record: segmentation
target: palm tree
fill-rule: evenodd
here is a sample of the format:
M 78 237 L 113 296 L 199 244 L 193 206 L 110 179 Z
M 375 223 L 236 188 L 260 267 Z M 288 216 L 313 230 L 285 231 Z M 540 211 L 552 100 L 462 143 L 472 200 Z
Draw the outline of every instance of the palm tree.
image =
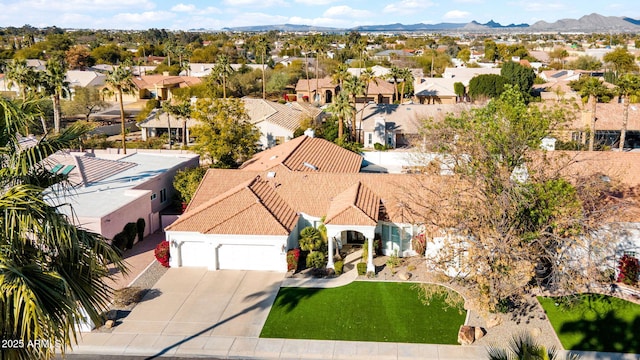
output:
M 342 63 L 337 67 L 332 75 L 332 80 L 337 83 L 339 84 L 341 90 L 343 88 L 343 84 L 346 79 L 351 75 L 348 71 L 348 67 L 346 64 Z
M 344 83 L 344 92 L 350 95 L 350 96 L 353 101 L 352 114 L 350 124 L 351 122 L 351 139 L 354 140 L 356 139 L 356 108 L 357 96 L 364 94 L 367 84 L 362 81 L 362 79 L 356 76 L 349 76 Z
M 223 93 L 223 98 L 226 99 L 226 83 L 227 77 L 233 73 L 233 69 L 230 64 L 229 59 L 226 55 L 218 55 L 215 66 L 214 65 L 213 72 L 214 76 L 222 79 Z
M 316 93 L 314 97 L 314 102 L 319 102 L 320 100 L 319 88 L 320 66 L 320 58 L 325 49 L 326 46 L 324 38 L 320 35 L 321 36 L 316 36 L 313 40 L 312 45 L 312 49 L 316 55 L 315 75 L 316 81 Z
M 26 344 L 37 340 L 50 342 L 51 347 L 38 347 L 2 348 L 2 359 L 52 359 L 55 351 L 60 351 L 76 342 L 76 327 L 84 322 L 81 315 L 84 310 L 96 324 L 101 323 L 101 313 L 106 309 L 113 290 L 104 283 L 104 277 L 109 275 L 109 262 L 122 272 L 128 272 L 120 256 L 100 235 L 76 228 L 48 199 L 54 193 L 71 191 L 60 178 L 46 170 L 44 166 L 47 157 L 57 151 L 69 148 L 89 128 L 78 123 L 67 128 L 60 133 L 41 140 L 34 147 L 23 149 L 18 146 L 17 132 L 33 120 L 32 114 L 25 113 L 25 108 L 4 99 L 0 98 L 0 200 L 0 212 L 4 213 L 0 220 L 0 303 L 0 339 L 20 339 Z
M 9 63 L 6 68 L 7 85 L 10 89 L 14 84 L 19 87 L 21 96 L 24 101 L 27 97 L 27 91 L 31 85 L 33 85 L 36 81 L 37 76 L 33 68 L 27 66 L 26 60 L 21 59 L 15 60 Z
M 392 65 L 389 72 L 387 76 L 388 78 L 393 80 L 394 86 L 394 96 L 397 101 L 399 99 L 397 85 L 398 79 L 401 78 L 402 74 L 401 73 L 401 69 L 394 65 Z
M 365 85 L 365 94 L 364 92 L 365 103 L 360 113 L 360 119 L 359 124 L 360 134 L 358 140 L 360 142 L 364 142 L 364 139 L 361 139 L 362 131 L 362 125 L 364 113 L 364 110 L 367 105 L 368 101 L 369 88 L 372 82 L 373 83 L 378 86 L 378 79 L 374 72 L 371 68 L 367 68 L 360 73 L 360 78 Z
M 599 79 L 593 77 L 589 77 L 584 83 L 579 91 L 580 95 L 583 97 L 588 97 L 588 101 L 591 103 L 591 115 L 590 130 L 589 151 L 594 151 L 595 134 L 596 112 L 596 106 L 598 98 L 604 94 L 608 90 Z
M 61 109 L 60 98 L 64 95 L 64 91 L 69 92 L 69 84 L 66 80 L 66 65 L 63 59 L 53 57 L 47 61 L 46 67 L 46 71 L 41 73 L 40 82 L 42 87 L 45 91 L 51 97 L 53 105 L 54 123 L 54 132 L 59 134 L 61 125 Z
M 401 68 L 399 74 L 403 82 L 402 81 L 401 93 L 401 97 L 404 98 L 405 91 L 405 87 L 408 82 L 409 82 L 413 83 L 414 79 L 412 72 L 407 68 Z
M 488 358 L 491 360 L 559 360 L 561 359 L 558 354 L 556 349 L 552 347 L 548 349 L 545 346 L 537 344 L 533 337 L 528 333 L 520 333 L 511 338 L 507 349 L 499 348 L 492 346 L 488 347 Z M 574 354 L 569 354 L 563 358 L 569 360 L 578 360 L 581 356 Z
M 343 140 L 344 130 L 344 120 L 349 117 L 350 117 L 354 109 L 349 102 L 349 98 L 346 92 L 341 92 L 335 97 L 335 101 L 331 103 L 327 109 L 327 111 L 338 117 L 338 138 Z
M 630 96 L 635 94 L 636 95 L 640 93 L 640 76 L 633 74 L 623 74 L 619 79 L 617 83 L 617 92 L 622 98 L 624 108 L 623 113 L 623 123 L 622 125 L 619 146 L 620 151 L 623 151 L 625 141 L 628 122 L 630 100 Z
M 307 87 L 307 93 L 309 97 L 311 96 L 310 89 L 309 69 L 308 54 L 309 50 L 311 47 L 310 41 L 308 37 L 303 37 L 297 43 L 300 48 L 303 53 L 304 51 L 305 61 L 305 68 Z
M 258 40 L 255 45 L 257 51 L 261 54 L 262 82 L 262 89 L 263 99 L 266 99 L 266 88 L 265 65 L 265 61 L 266 55 L 269 50 L 269 43 L 266 37 L 262 36 Z
M 112 88 L 117 93 L 121 117 L 121 137 L 123 152 L 126 155 L 126 138 L 125 115 L 123 101 L 123 93 L 127 93 L 131 92 L 135 89 L 135 85 L 133 81 L 133 75 L 129 64 L 126 62 L 114 68 L 107 76 L 105 80 L 106 84 Z
M 186 100 L 178 104 L 172 105 L 167 102 L 163 103 L 162 107 L 164 111 L 168 113 L 168 115 L 174 115 L 178 120 L 182 120 L 182 140 L 183 146 L 187 146 L 187 128 L 186 124 L 187 120 L 191 115 L 191 105 L 189 100 Z M 169 128 L 169 144 L 171 147 L 171 136 L 170 125 Z

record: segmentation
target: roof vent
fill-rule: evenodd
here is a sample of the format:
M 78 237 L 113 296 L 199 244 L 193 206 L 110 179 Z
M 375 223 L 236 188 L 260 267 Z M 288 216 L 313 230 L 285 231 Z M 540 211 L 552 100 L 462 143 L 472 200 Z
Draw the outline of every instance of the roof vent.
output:
M 276 172 L 268 172 L 267 174 L 267 178 L 274 178 L 276 176 Z
M 303 162 L 303 165 L 315 171 L 319 170 L 318 169 L 316 166 L 307 162 Z
M 273 155 L 272 158 L 271 156 L 269 160 L 273 160 L 277 159 L 278 156 L 277 155 Z

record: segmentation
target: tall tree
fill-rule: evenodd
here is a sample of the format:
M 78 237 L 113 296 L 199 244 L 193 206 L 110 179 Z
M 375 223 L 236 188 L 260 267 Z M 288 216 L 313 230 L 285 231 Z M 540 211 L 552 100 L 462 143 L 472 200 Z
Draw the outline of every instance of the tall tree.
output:
M 121 137 L 123 153 L 126 154 L 126 133 L 125 114 L 123 100 L 123 94 L 132 92 L 135 88 L 130 62 L 126 62 L 114 68 L 107 76 L 105 80 L 106 84 L 116 93 L 120 109 L 121 131 Z
M 626 138 L 626 134 L 628 122 L 630 101 L 631 95 L 640 95 L 640 76 L 633 74 L 624 74 L 619 79 L 617 83 L 617 93 L 622 97 L 623 107 L 623 120 L 619 144 L 620 151 L 624 151 L 624 145 Z
M 387 76 L 388 78 L 393 80 L 394 88 L 394 100 L 397 101 L 399 100 L 397 84 L 398 83 L 398 79 L 401 78 L 401 69 L 394 65 L 392 65 L 389 72 Z
M 615 187 L 597 174 L 580 176 L 565 171 L 572 161 L 548 156 L 539 150 L 541 142 L 558 124 L 567 121 L 565 112 L 561 108 L 545 109 L 528 105 L 519 91 L 508 85 L 503 94 L 483 107 L 438 121 L 425 120 L 426 152 L 440 154 L 443 165 L 451 170 L 452 175 L 443 177 L 440 173 L 415 177 L 417 182 L 405 191 L 409 211 L 425 221 L 429 240 L 442 248 L 426 259 L 429 265 L 457 278 L 464 278 L 478 306 L 491 311 L 508 310 L 511 302 L 516 303 L 524 297 L 532 283 L 547 289 L 569 291 L 593 282 L 594 254 L 605 250 L 610 242 L 602 233 L 595 235 L 607 217 L 615 214 L 614 205 L 603 204 L 601 199 Z M 575 261 L 577 253 L 583 261 Z
M 626 73 L 638 70 L 638 66 L 635 62 L 635 56 L 628 51 L 627 49 L 623 48 L 617 48 L 610 52 L 609 52 L 602 57 L 604 62 L 613 64 L 614 71 L 617 76 Z
M 192 131 L 196 139 L 193 149 L 196 153 L 200 154 L 203 159 L 210 162 L 213 167 L 224 168 L 236 168 L 256 153 L 260 134 L 259 130 L 249 122 L 249 118 L 245 110 L 243 100 L 232 98 L 228 99 L 199 99 L 193 112 L 193 118 L 199 121 L 200 125 L 195 126 Z
M 404 98 L 406 85 L 409 84 L 413 85 L 414 78 L 412 72 L 407 68 L 401 68 L 400 71 L 399 76 L 400 74 L 400 79 L 402 79 L 401 93 L 401 98 Z
M 350 76 L 349 72 L 346 70 L 348 70 L 348 66 L 346 64 L 340 63 L 332 75 L 332 80 L 338 84 L 341 90 L 343 87 L 344 81 Z
M 577 80 L 579 81 L 570 82 L 570 86 L 579 93 L 582 97 L 587 99 L 590 104 L 591 110 L 590 132 L 589 147 L 589 151 L 593 151 L 594 149 L 596 125 L 596 115 L 597 103 L 599 99 L 602 99 L 610 93 L 609 89 L 597 78 L 593 77 L 588 77 L 588 78 Z
M 97 325 L 101 323 L 101 313 L 106 309 L 113 289 L 104 283 L 104 277 L 109 275 L 109 263 L 125 274 L 126 268 L 119 254 L 99 235 L 75 227 L 66 216 L 58 212 L 58 204 L 52 204 L 48 201 L 53 194 L 70 191 L 64 183 L 58 183 L 61 179 L 44 168 L 45 159 L 57 151 L 69 148 L 88 129 L 78 123 L 67 128 L 58 134 L 44 138 L 33 147 L 24 149 L 19 146 L 17 135 L 34 117 L 24 111 L 26 103 L 19 106 L 0 97 L 0 155 L 0 211 L 4 214 L 0 219 L 0 291 L 0 338 L 24 341 L 24 345 L 2 349 L 2 359 L 53 359 L 56 351 L 61 352 L 76 342 L 76 327 L 83 324 L 82 314 L 84 310 Z M 26 346 L 37 341 L 42 342 L 47 341 L 51 346 Z
M 63 114 L 70 116 L 81 114 L 85 117 L 85 121 L 89 121 L 90 115 L 97 112 L 105 109 L 108 105 L 103 99 L 101 92 L 96 87 L 76 87 L 74 90 L 74 94 L 71 100 L 63 103 L 62 110 Z
M 40 80 L 40 85 L 51 98 L 53 103 L 54 125 L 54 132 L 56 133 L 60 132 L 61 122 L 61 97 L 63 97 L 65 93 L 69 94 L 69 84 L 66 80 L 66 64 L 62 58 L 58 57 L 52 57 L 47 62 L 45 72 L 41 73 Z
M 356 114 L 357 109 L 356 105 L 357 101 L 357 97 L 364 94 L 367 84 L 363 82 L 361 78 L 354 75 L 352 75 L 345 80 L 343 92 L 349 95 L 353 102 L 352 109 L 352 113 L 350 117 L 350 130 L 351 128 L 350 137 L 351 141 L 355 141 L 357 136 L 356 131 Z
M 27 66 L 26 60 L 22 59 L 17 59 L 8 63 L 6 67 L 6 76 L 8 80 L 7 85 L 8 87 L 12 87 L 14 84 L 19 87 L 21 96 L 23 100 L 26 100 L 28 90 L 32 84 L 35 84 L 37 76 L 33 68 Z
M 270 51 L 270 44 L 268 40 L 265 36 L 261 36 L 257 41 L 255 45 L 256 51 L 260 54 L 261 58 L 262 82 L 262 98 L 266 100 L 266 79 L 265 70 L 267 53 Z
M 187 131 L 187 121 L 191 116 L 192 108 L 190 100 L 185 100 L 181 102 L 176 104 L 171 104 L 166 101 L 162 104 L 162 109 L 170 115 L 174 116 L 179 120 L 181 120 L 182 130 L 182 135 L 181 137 L 183 146 L 187 146 L 188 142 Z M 170 127 L 169 130 L 169 144 L 171 147 L 171 138 Z
M 365 89 L 364 93 L 365 103 L 363 108 L 360 113 L 359 128 L 360 132 L 359 137 L 357 141 L 362 143 L 364 142 L 363 135 L 362 126 L 364 114 L 364 110 L 369 100 L 368 99 L 369 89 L 372 83 L 378 86 L 378 79 L 374 72 L 371 68 L 367 68 L 360 73 L 360 78 L 365 85 Z
M 530 67 L 523 66 L 519 63 L 512 61 L 506 61 L 502 66 L 500 73 L 510 84 L 519 88 L 522 92 L 526 99 L 528 98 L 534 82 L 536 76 L 534 70 Z
M 315 72 L 316 84 L 316 94 L 314 100 L 317 104 L 320 100 L 319 87 L 319 80 L 321 68 L 320 64 L 320 60 L 322 56 L 325 51 L 326 45 L 326 39 L 321 35 L 313 37 L 312 48 L 316 56 Z
M 227 99 L 226 98 L 227 78 L 233 73 L 233 69 L 230 64 L 228 57 L 223 54 L 222 55 L 218 55 L 215 66 L 213 68 L 213 76 L 222 80 L 223 94 L 223 98 Z
M 349 101 L 349 97 L 347 91 L 341 92 L 335 97 L 335 101 L 332 102 L 326 110 L 331 113 L 338 118 L 338 140 L 344 140 L 344 124 L 345 120 L 351 116 L 354 110 Z

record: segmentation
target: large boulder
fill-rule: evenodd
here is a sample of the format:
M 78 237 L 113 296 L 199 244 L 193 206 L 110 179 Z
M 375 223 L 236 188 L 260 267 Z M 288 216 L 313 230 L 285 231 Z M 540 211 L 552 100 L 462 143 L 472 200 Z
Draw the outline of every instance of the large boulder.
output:
M 462 325 L 459 330 L 458 338 L 458 342 L 462 345 L 470 345 L 474 342 L 475 338 L 475 330 L 473 326 L 470 326 Z
M 402 272 L 399 273 L 398 276 L 400 280 L 406 281 L 410 279 L 412 275 L 411 273 L 402 271 Z

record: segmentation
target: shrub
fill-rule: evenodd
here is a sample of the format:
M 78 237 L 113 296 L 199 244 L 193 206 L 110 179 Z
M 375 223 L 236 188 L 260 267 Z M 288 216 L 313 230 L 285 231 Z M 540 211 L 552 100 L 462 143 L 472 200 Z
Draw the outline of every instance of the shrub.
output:
M 138 241 L 142 241 L 144 236 L 144 232 L 146 224 L 144 219 L 143 218 L 139 218 L 136 222 L 136 227 L 137 231 Z
M 133 246 L 135 239 L 137 235 L 137 227 L 136 223 L 130 222 L 125 225 L 123 230 L 122 232 L 124 235 L 126 239 L 126 248 L 130 250 Z
M 426 248 L 426 239 L 424 234 L 423 233 L 417 235 L 413 237 L 412 242 L 412 248 L 417 252 L 419 256 L 425 256 Z
M 362 275 L 360 276 L 366 275 L 367 271 L 367 265 L 365 262 L 361 262 L 357 264 L 357 269 L 358 275 Z
M 116 248 L 122 251 L 124 251 L 127 243 L 127 240 L 124 234 L 122 232 L 115 235 L 112 240 L 112 247 Z
M 287 252 L 287 270 L 289 271 L 293 271 L 297 270 L 300 256 L 300 250 L 301 249 L 297 248 L 296 249 L 292 249 Z
M 125 307 L 130 305 L 141 301 L 146 291 L 139 287 L 126 287 L 121 289 L 113 291 L 113 302 L 115 306 L 121 307 Z
M 624 255 L 619 261 L 618 267 L 619 273 L 617 281 L 629 285 L 634 285 L 638 282 L 638 277 L 640 274 L 640 264 L 638 259 L 634 257 L 628 255 Z
M 306 264 L 307 268 L 322 268 L 325 266 L 326 262 L 326 258 L 324 253 L 322 252 L 317 251 L 315 252 L 309 253 L 306 259 Z
M 305 251 L 309 251 L 313 252 L 317 250 L 320 250 L 323 243 L 321 234 L 319 230 L 311 226 L 306 226 L 300 233 L 299 243 L 301 250 Z
M 334 266 L 335 274 L 338 275 L 342 274 L 344 265 L 343 261 L 336 261 L 334 264 Z
M 167 268 L 169 267 L 170 251 L 170 245 L 168 241 L 161 241 L 157 246 L 154 251 L 154 254 L 156 258 L 160 264 Z
M 375 143 L 374 144 L 374 149 L 378 151 L 384 151 L 388 149 L 386 145 L 377 142 Z

